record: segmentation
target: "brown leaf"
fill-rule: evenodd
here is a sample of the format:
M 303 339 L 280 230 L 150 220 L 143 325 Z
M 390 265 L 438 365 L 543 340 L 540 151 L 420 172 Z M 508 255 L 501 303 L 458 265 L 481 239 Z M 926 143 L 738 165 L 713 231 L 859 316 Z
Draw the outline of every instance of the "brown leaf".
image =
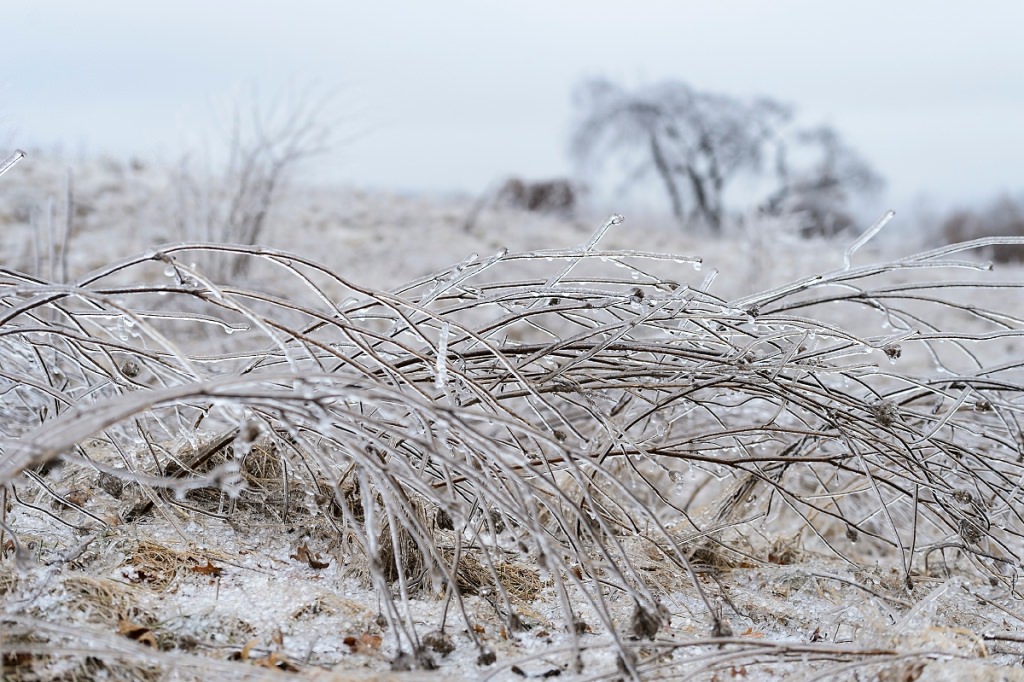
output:
M 317 553 L 312 552 L 304 542 L 296 550 L 295 554 L 290 555 L 290 558 L 306 563 L 313 569 L 323 569 L 329 567 L 330 563 L 322 561 Z
M 0 658 L 0 663 L 6 671 L 7 667 L 13 669 L 23 666 L 27 666 L 31 664 L 33 660 L 33 654 L 24 652 L 4 652 Z
M 65 497 L 66 501 L 78 506 L 83 506 L 88 502 L 92 495 L 91 490 L 76 487 L 71 489 Z
M 218 577 L 223 573 L 223 568 L 213 565 L 208 558 L 205 566 L 194 566 L 190 567 L 192 571 L 205 575 Z
M 128 638 L 150 647 L 157 648 L 157 642 L 155 637 L 152 632 L 151 628 L 134 623 L 126 619 L 121 619 L 119 622 L 118 633 Z
M 244 661 L 249 659 L 252 649 L 256 646 L 258 642 L 258 638 L 253 638 L 248 641 L 243 647 L 239 655 L 239 659 Z
M 262 667 L 271 668 L 287 672 L 300 672 L 299 668 L 290 662 L 282 655 L 276 652 L 272 652 L 261 659 L 254 660 L 254 664 Z
M 354 636 L 347 636 L 343 639 L 343 643 L 354 653 L 372 651 L 379 649 L 382 643 L 382 636 L 366 633 L 362 633 L 358 638 Z

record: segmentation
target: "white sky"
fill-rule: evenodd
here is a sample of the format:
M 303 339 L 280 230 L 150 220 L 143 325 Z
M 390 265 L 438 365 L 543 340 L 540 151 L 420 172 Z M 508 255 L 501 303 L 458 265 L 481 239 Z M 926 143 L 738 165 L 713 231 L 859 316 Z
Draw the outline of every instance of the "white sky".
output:
M 584 77 L 604 75 L 631 86 L 676 77 L 699 88 L 739 95 L 765 94 L 796 105 L 804 123 L 832 123 L 888 180 L 888 200 L 906 203 L 925 193 L 942 206 L 1024 189 L 1024 1 L 991 0 L 957 3 L 928 0 L 759 0 L 658 1 L 642 0 L 329 2 L 212 1 L 0 0 L 0 141 L 16 146 L 162 156 L 172 160 L 208 131 L 232 92 L 280 92 L 289 81 L 339 90 L 340 135 L 356 135 L 320 166 L 330 177 L 372 187 L 476 192 L 506 173 L 540 177 L 566 174 L 572 87 Z

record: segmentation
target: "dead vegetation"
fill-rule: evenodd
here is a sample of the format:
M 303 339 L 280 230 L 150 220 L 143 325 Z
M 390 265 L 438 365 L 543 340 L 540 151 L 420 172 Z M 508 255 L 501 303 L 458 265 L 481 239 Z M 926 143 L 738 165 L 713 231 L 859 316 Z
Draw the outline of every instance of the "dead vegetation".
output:
M 379 602 L 375 620 L 355 616 L 349 652 L 389 657 L 395 669 L 430 668 L 454 631 L 482 665 L 513 666 L 495 652 L 494 635 L 555 628 L 562 638 L 549 655 L 563 670 L 636 678 L 685 668 L 710 678 L 727 670 L 780 670 L 795 662 L 824 671 L 887 670 L 934 660 L 934 655 L 836 634 L 799 644 L 735 631 L 729 619 L 751 618 L 730 601 L 727 582 L 738 568 L 802 566 L 810 556 L 827 556 L 849 567 L 883 565 L 893 570 L 889 584 L 867 588 L 880 600 L 909 610 L 924 587 L 957 575 L 986 581 L 1016 599 L 1023 550 L 1020 359 L 991 357 L 987 344 L 1019 341 L 1024 323 L 1004 301 L 1024 284 L 937 276 L 986 269 L 961 255 L 992 240 L 956 245 L 880 264 L 852 264 L 871 232 L 849 248 L 843 268 L 728 302 L 710 293 L 714 272 L 680 285 L 699 260 L 671 254 L 600 250 L 598 241 L 621 220 L 615 217 L 579 249 L 473 258 L 392 292 L 370 290 L 296 254 L 242 246 L 174 245 L 106 267 L 65 285 L 5 270 L 0 281 L 0 368 L 4 567 L 4 666 L 11 679 L 31 679 L 63 661 L 75 661 L 73 680 L 130 663 L 138 679 L 198 669 L 212 658 L 254 676 L 332 665 L 312 654 L 301 660 L 263 626 L 239 620 L 221 643 L 197 639 L 184 625 L 162 626 L 121 584 L 102 579 L 62 578 L 87 623 L 70 627 L 48 620 L 33 567 L 114 564 L 139 590 L 173 592 L 195 583 L 217 590 L 243 554 L 151 539 L 121 540 L 122 562 L 104 555 L 112 535 L 168 526 L 184 539 L 198 523 L 225 523 L 242 535 L 264 529 L 286 537 L 292 551 L 254 560 L 255 571 L 362 577 Z M 208 252 L 243 260 L 262 289 L 215 281 L 189 264 Z M 288 606 L 292 621 L 349 606 L 319 596 Z M 530 616 L 540 595 L 557 605 L 555 623 Z M 34 528 L 64 526 L 75 532 L 44 537 Z M 527 280 L 517 275 L 524 264 L 545 274 Z M 435 605 L 428 623 L 417 607 L 426 600 Z

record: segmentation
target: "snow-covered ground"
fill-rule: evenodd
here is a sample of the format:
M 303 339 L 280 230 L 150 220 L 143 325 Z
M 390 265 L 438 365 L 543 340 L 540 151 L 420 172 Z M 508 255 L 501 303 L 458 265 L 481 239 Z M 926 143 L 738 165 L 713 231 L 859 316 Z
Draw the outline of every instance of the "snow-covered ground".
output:
M 510 632 L 484 588 L 466 597 L 474 632 L 454 613 L 445 633 L 426 639 L 419 659 L 399 655 L 366 571 L 324 520 L 309 516 L 283 520 L 249 507 L 225 520 L 166 505 L 130 524 L 114 524 L 127 501 L 90 479 L 56 469 L 41 478 L 91 514 L 73 528 L 60 523 L 61 504 L 52 498 L 15 501 L 10 490 L 5 522 L 27 550 L 16 556 L 10 544 L 0 564 L 0 645 L 6 679 L 225 679 L 298 677 L 318 680 L 596 678 L 619 675 L 604 616 L 581 602 L 578 641 L 564 631 L 558 594 L 529 556 L 508 564 L 525 586 L 516 601 L 526 628 Z M 860 554 L 857 566 L 797 545 L 766 562 L 739 562 L 700 573 L 727 628 L 711 641 L 707 611 L 686 576 L 660 556 L 639 554 L 634 563 L 660 589 L 667 617 L 651 641 L 629 634 L 635 606 L 625 594 L 611 593 L 607 604 L 627 648 L 656 663 L 644 669 L 649 679 L 676 679 L 698 671 L 707 679 L 1024 680 L 1024 606 L 999 585 L 963 569 L 917 575 L 911 591 L 891 558 Z M 424 198 L 345 188 L 295 187 L 273 210 L 264 245 L 312 257 L 348 281 L 386 291 L 477 255 L 577 247 L 589 238 L 605 217 L 582 215 L 569 219 L 504 209 L 486 210 L 467 228 L 474 198 Z M 73 281 L 94 269 L 167 243 L 200 238 L 203 232 L 187 219 L 173 169 L 99 161 L 74 166 L 71 235 L 64 243 L 65 164 L 30 157 L 0 180 L 0 267 L 51 279 Z M 844 242 L 798 240 L 779 225 L 759 224 L 722 239 L 687 234 L 664 220 L 628 217 L 601 242 L 601 247 L 700 257 L 701 263 L 667 261 L 651 264 L 658 277 L 709 290 L 727 301 L 843 266 Z M 436 622 L 443 599 L 416 597 L 410 617 L 419 627 Z M 896 257 L 908 244 L 893 239 L 857 253 L 858 262 Z M 567 667 L 573 645 L 582 647 L 582 671 Z M 1002 268 L 991 276 L 1003 282 L 1021 276 L 1016 268 Z M 1020 348 L 1007 341 L 993 353 L 1012 357 Z M 537 263 L 522 264 L 524 278 Z

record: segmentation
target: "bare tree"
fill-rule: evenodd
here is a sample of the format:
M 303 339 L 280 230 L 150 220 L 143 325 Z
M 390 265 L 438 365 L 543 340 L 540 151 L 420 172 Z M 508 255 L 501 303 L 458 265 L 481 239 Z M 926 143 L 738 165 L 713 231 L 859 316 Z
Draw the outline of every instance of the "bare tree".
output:
M 876 192 L 885 182 L 858 153 L 846 144 L 834 127 L 820 126 L 814 128 L 798 130 L 779 145 L 776 166 L 779 187 L 762 205 L 767 213 L 800 215 L 800 232 L 805 235 L 833 235 L 855 226 L 856 222 L 849 208 L 850 195 Z
M 685 83 L 670 81 L 630 92 L 603 78 L 582 83 L 575 94 L 575 103 L 579 116 L 571 142 L 571 153 L 577 163 L 584 167 L 596 161 L 617 157 L 629 165 L 629 181 L 637 181 L 653 171 L 661 181 L 671 202 L 673 215 L 681 222 L 692 219 L 700 220 L 716 231 L 720 231 L 725 212 L 724 193 L 728 183 L 743 172 L 758 172 L 779 130 L 790 118 L 790 110 L 779 102 L 765 98 L 747 101 L 724 95 L 697 91 Z
M 331 97 L 311 98 L 307 92 L 293 97 L 279 96 L 266 108 L 256 98 L 248 105 L 235 105 L 226 139 L 228 156 L 221 176 L 204 181 L 195 178 L 187 158 L 182 161 L 178 190 L 182 216 L 178 219 L 187 233 L 189 223 L 200 230 L 203 240 L 254 246 L 264 239 L 268 217 L 301 166 L 311 158 L 329 150 L 332 128 L 323 115 Z M 245 275 L 250 259 L 233 259 L 228 273 L 235 277 Z M 211 184 L 214 188 L 212 196 L 208 188 Z
M 578 116 L 571 144 L 571 155 L 583 167 L 614 158 L 626 163 L 628 182 L 636 182 L 653 172 L 665 188 L 675 217 L 681 222 L 699 221 L 719 233 L 726 215 L 725 192 L 731 182 L 742 175 L 769 179 L 772 192 L 760 204 L 767 213 L 800 215 L 802 232 L 832 234 L 855 223 L 847 205 L 851 194 L 873 191 L 883 185 L 880 176 L 830 127 L 801 128 L 790 125 L 794 114 L 788 106 L 769 98 L 742 99 L 715 93 L 699 92 L 683 82 L 669 81 L 629 92 L 605 79 L 585 81 L 574 94 Z

